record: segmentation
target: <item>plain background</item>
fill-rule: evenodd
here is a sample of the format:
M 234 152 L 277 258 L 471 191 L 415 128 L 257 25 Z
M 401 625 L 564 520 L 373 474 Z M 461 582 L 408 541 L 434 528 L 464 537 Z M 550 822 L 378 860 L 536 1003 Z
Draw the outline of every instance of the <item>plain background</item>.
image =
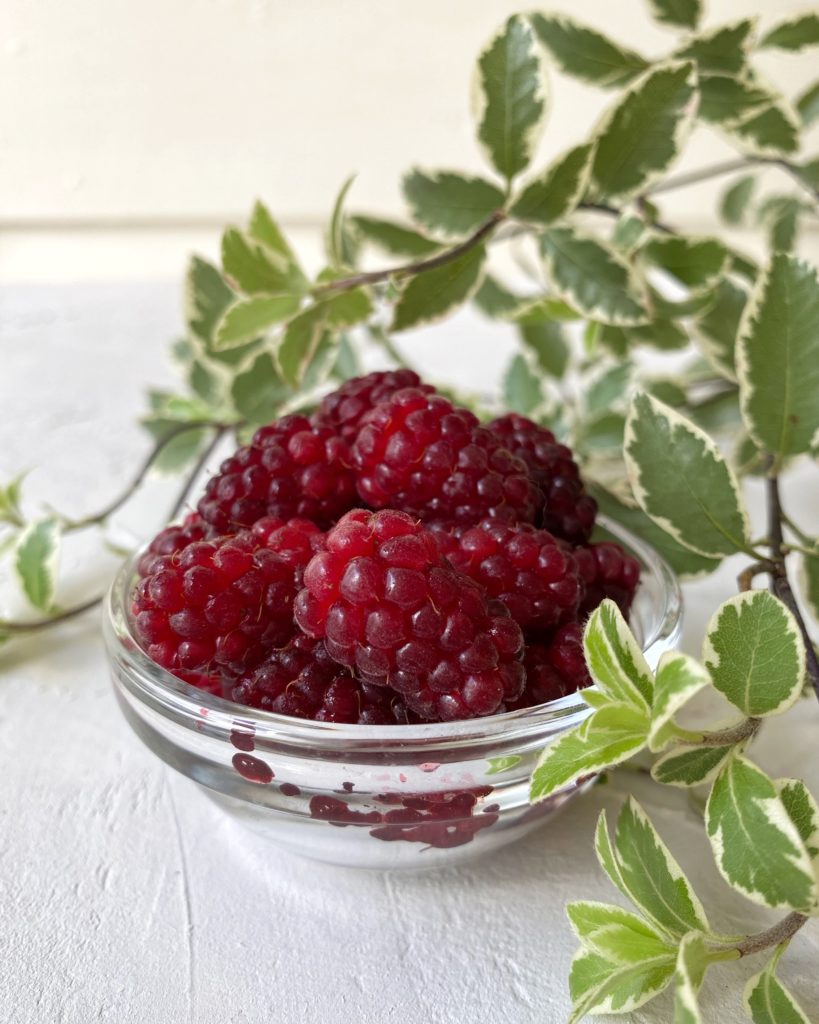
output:
M 528 6 L 517 0 L 229 0 L 71 0 L 4 0 L 0 49 L 0 274 L 6 282 L 181 276 L 189 250 L 215 253 L 222 225 L 244 217 L 257 195 L 299 236 L 310 236 L 326 217 L 340 183 L 352 172 L 358 172 L 350 206 L 387 214 L 400 214 L 399 175 L 413 164 L 481 171 L 469 113 L 470 82 L 476 54 L 508 14 Z M 555 0 L 548 8 L 562 10 L 649 56 L 669 52 L 675 35 L 652 22 L 646 0 Z M 583 139 L 616 93 L 590 88 L 552 72 L 552 111 L 538 162 Z M 763 29 L 804 8 L 800 0 L 706 0 L 705 27 L 757 14 Z M 762 54 L 758 65 L 793 98 L 815 75 L 815 49 L 800 55 Z M 691 230 L 708 231 L 718 185 L 685 189 L 667 203 L 676 223 Z M 681 169 L 730 157 L 730 147 L 712 131 L 699 128 Z M 807 150 L 817 149 L 815 132 Z

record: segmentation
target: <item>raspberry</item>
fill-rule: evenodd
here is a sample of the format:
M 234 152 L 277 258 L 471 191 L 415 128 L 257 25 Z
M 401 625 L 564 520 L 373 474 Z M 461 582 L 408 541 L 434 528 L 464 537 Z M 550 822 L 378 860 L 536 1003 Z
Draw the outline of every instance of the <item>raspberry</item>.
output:
M 222 697 L 229 696 L 229 687 L 227 693 L 225 681 L 221 675 L 193 672 L 186 672 L 178 669 L 174 674 L 179 678 L 190 685 L 209 693 Z
M 585 595 L 581 604 L 581 617 L 589 614 L 606 598 L 613 599 L 622 612 L 627 617 L 636 592 L 641 570 L 640 563 L 615 542 L 602 542 L 575 549 L 575 557 L 580 574 L 585 584 Z
M 304 587 L 295 602 L 295 619 L 305 634 L 324 638 L 327 650 L 335 660 L 354 669 L 362 682 L 391 686 L 422 719 L 451 720 L 493 714 L 518 697 L 523 684 L 523 671 L 518 659 L 522 640 L 520 630 L 500 603 L 492 604 L 474 582 L 443 563 L 435 538 L 408 515 L 392 510 L 373 513 L 358 509 L 347 514 L 326 536 L 326 550 L 315 556 L 305 570 Z
M 484 519 L 475 527 L 463 532 L 457 540 L 436 532 L 439 544 L 453 568 L 471 577 L 491 596 L 500 600 L 523 630 L 544 630 L 575 618 L 581 595 L 581 586 L 576 566 L 567 544 L 558 541 L 549 533 L 526 524 L 510 525 L 491 519 Z
M 592 684 L 585 660 L 582 643 L 583 627 L 577 623 L 569 623 L 559 628 L 548 642 L 527 644 L 524 654 L 524 666 L 526 673 L 525 689 L 519 699 L 510 705 L 510 709 L 518 709 L 532 706 L 558 699 Z
M 370 724 L 393 724 L 410 721 L 410 715 L 398 696 L 387 688 L 357 682 L 349 671 L 330 658 L 322 641 L 298 634 L 285 648 L 272 651 L 261 665 L 238 680 L 232 690 L 232 699 L 241 704 L 296 717 L 328 722 Z
M 210 541 L 195 541 L 176 554 L 159 558 L 148 575 L 137 584 L 132 605 L 137 634 L 148 656 L 167 669 L 210 673 L 215 665 L 222 672 L 239 674 L 259 663 L 271 649 L 286 644 L 296 632 L 291 610 L 293 600 L 301 585 L 304 568 L 324 538 L 317 526 L 304 520 L 262 520 L 251 531 Z
M 522 461 L 514 457 L 492 433 L 480 426 L 476 417 L 467 409 L 459 409 L 442 396 L 426 394 L 419 388 L 402 389 L 369 413 L 359 432 L 353 450 L 358 491 L 363 501 L 374 508 L 397 508 L 422 518 L 472 524 L 489 515 L 514 521 L 534 521 L 539 497 Z
M 357 503 L 348 447 L 331 429 L 312 427 L 306 416 L 290 415 L 256 431 L 250 445 L 239 449 L 221 465 L 219 474 L 210 479 L 198 507 L 203 519 L 218 533 L 229 533 L 251 525 L 263 516 L 275 516 L 284 519 L 299 517 L 310 520 L 324 528 Z
M 138 573 L 140 577 L 148 576 L 158 559 L 175 554 L 183 549 L 189 544 L 206 538 L 209 533 L 209 528 L 198 513 L 190 513 L 181 524 L 170 525 L 157 534 L 139 560 L 138 565 Z
M 426 394 L 435 391 L 431 386 L 422 384 L 417 374 L 407 368 L 394 371 L 374 372 L 364 376 L 349 379 L 338 389 L 325 397 L 310 420 L 315 426 L 330 428 L 349 444 L 353 444 L 363 419 L 370 410 L 380 403 L 392 397 L 395 392 L 408 387 L 417 388 Z
M 524 461 L 532 478 L 543 493 L 544 504 L 539 524 L 557 536 L 578 545 L 588 541 L 594 525 L 598 505 L 591 496 L 587 495 L 576 464 L 568 447 L 557 442 L 552 432 L 517 414 L 508 414 L 492 421 L 488 427 L 512 453 Z

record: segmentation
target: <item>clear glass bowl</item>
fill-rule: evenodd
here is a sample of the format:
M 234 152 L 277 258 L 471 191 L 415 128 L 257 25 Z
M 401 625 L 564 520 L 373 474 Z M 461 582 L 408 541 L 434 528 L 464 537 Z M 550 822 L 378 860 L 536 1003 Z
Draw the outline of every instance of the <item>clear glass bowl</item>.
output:
M 534 807 L 528 803 L 529 778 L 540 751 L 567 729 L 580 723 L 590 712 L 577 693 L 537 707 L 469 721 L 392 726 L 343 725 L 308 721 L 244 707 L 190 686 L 155 664 L 140 649 L 133 633 L 129 608 L 138 555 L 126 564 L 113 582 L 105 611 L 104 633 L 116 694 L 127 721 L 148 747 L 172 767 L 196 781 L 228 814 L 292 852 L 335 864 L 384 869 L 434 867 L 463 860 L 508 844 L 548 820 L 592 782 L 572 786 Z M 681 593 L 673 572 L 655 551 L 619 525 L 603 519 L 601 526 L 642 562 L 643 574 L 631 614 L 631 624 L 651 665 L 679 639 L 682 621 Z M 509 758 L 512 766 L 497 772 L 497 758 Z

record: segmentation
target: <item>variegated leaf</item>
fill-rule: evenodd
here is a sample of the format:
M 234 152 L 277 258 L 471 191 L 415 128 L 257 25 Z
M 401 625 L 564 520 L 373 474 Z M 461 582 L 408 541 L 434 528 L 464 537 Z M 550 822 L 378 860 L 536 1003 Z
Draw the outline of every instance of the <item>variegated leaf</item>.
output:
M 494 212 L 503 206 L 504 196 L 501 190 L 484 179 L 447 171 L 424 171 L 416 167 L 404 176 L 402 186 L 413 220 L 436 235 L 445 238 L 460 238 L 472 232 Z
M 709 962 L 705 937 L 699 932 L 693 931 L 686 934 L 682 939 L 679 946 L 675 973 L 674 1016 L 674 1024 L 701 1024 L 702 1019 L 699 1011 L 698 996 Z
M 674 716 L 698 693 L 711 683 L 707 670 L 693 658 L 680 652 L 668 651 L 661 657 L 655 678 L 651 728 L 649 733 L 648 744 L 650 751 L 657 752 L 665 748 L 675 737 L 678 731 L 674 723 Z
M 585 26 L 562 14 L 554 13 L 547 14 L 535 13 L 531 16 L 531 22 L 540 40 L 548 50 L 560 69 L 566 73 L 587 82 L 606 88 L 618 88 L 633 80 L 648 66 L 647 60 L 635 52 L 625 48 L 605 37 L 595 29 Z
M 637 963 L 617 964 L 590 950 L 580 949 L 572 961 L 569 983 L 573 1005 L 568 1024 L 575 1024 L 588 1014 L 619 1013 L 629 1013 L 655 997 L 667 988 L 674 976 L 675 964 L 673 953 Z
M 456 259 L 436 268 L 419 273 L 408 281 L 395 304 L 391 330 L 396 332 L 439 320 L 469 299 L 481 283 L 486 255 L 485 245 L 476 245 Z
M 753 1024 L 811 1024 L 807 1016 L 790 993 L 776 976 L 775 969 L 784 947 L 780 946 L 770 961 L 762 971 L 750 978 L 745 988 L 743 1000 L 746 1012 Z
M 748 516 L 736 479 L 725 459 L 709 436 L 674 410 L 642 392 L 634 397 L 627 422 L 624 453 L 628 473 L 634 495 L 644 512 L 681 544 L 709 558 L 732 554 L 739 550 L 749 550 Z
M 773 781 L 784 807 L 804 843 L 819 878 L 819 804 L 803 782 L 795 779 L 781 779 Z
M 590 143 L 573 148 L 553 162 L 544 173 L 526 186 L 510 208 L 510 215 L 517 219 L 544 226 L 550 225 L 573 212 L 585 193 L 590 176 L 593 148 Z
M 228 307 L 216 326 L 213 344 L 214 351 L 222 351 L 235 348 L 263 335 L 271 326 L 287 319 L 298 310 L 300 303 L 299 297 L 292 295 L 256 295 L 249 298 L 241 299 Z
M 772 780 L 746 758 L 736 755 L 725 764 L 714 782 L 706 807 L 706 826 L 719 871 L 730 885 L 753 902 L 776 909 L 783 908 L 809 913 L 816 905 L 819 886 L 810 857 L 798 830 L 790 818 Z
M 612 701 L 632 705 L 641 712 L 648 711 L 652 704 L 654 685 L 652 674 L 641 649 L 620 610 L 613 600 L 605 599 L 590 615 L 584 631 L 584 650 L 587 664 L 591 675 L 597 685 Z
M 689 746 L 682 744 L 673 748 L 657 759 L 651 770 L 652 777 L 661 784 L 687 788 L 711 782 L 734 751 L 734 746 L 719 746 L 715 747 Z
M 61 530 L 56 518 L 47 518 L 29 524 L 18 535 L 14 549 L 14 570 L 23 592 L 31 605 L 40 612 L 48 612 L 52 607 L 56 588 Z

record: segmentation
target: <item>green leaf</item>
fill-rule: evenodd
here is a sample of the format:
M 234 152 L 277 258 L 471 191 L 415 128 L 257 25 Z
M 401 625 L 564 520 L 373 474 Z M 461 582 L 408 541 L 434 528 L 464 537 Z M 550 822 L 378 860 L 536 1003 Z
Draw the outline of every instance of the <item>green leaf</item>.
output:
M 774 102 L 736 123 L 724 127 L 729 134 L 735 136 L 745 149 L 756 156 L 786 156 L 797 152 L 800 146 L 800 121 L 795 111 L 781 98 L 777 98 Z
M 649 5 L 656 20 L 662 23 L 683 28 L 695 29 L 702 15 L 702 5 L 701 0 L 649 0 Z
M 686 404 L 688 397 L 685 390 L 673 381 L 666 379 L 650 379 L 643 382 L 645 390 L 656 398 L 668 405 L 675 408 L 680 407 Z
M 282 254 L 271 249 L 234 228 L 227 228 L 222 239 L 222 261 L 224 273 L 246 294 L 296 294 L 304 292 L 305 282 L 303 275 Z
M 420 273 L 408 281 L 394 307 L 393 331 L 401 331 L 440 319 L 465 302 L 477 289 L 481 281 L 486 254 L 484 245 L 476 245 L 457 258 L 437 268 Z
M 654 682 L 651 671 L 635 638 L 617 605 L 611 599 L 605 599 L 592 613 L 586 623 L 583 640 L 585 657 L 591 675 L 598 687 L 613 701 L 630 705 L 640 712 L 648 711 L 653 700 Z
M 617 248 L 629 253 L 636 247 L 643 237 L 647 229 L 646 222 L 640 217 L 626 214 L 620 216 L 617 221 L 611 239 L 612 244 Z
M 296 292 L 302 293 L 306 290 L 309 283 L 300 268 L 295 255 L 279 226 L 265 206 L 258 200 L 253 209 L 247 232 L 250 238 L 260 243 L 268 249 L 282 257 L 288 267 L 290 278 L 294 283 Z
M 621 465 L 620 455 L 623 445 L 625 426 L 625 416 L 618 412 L 603 412 L 577 425 L 575 431 L 578 447 L 585 452 L 610 452 L 612 457 Z
M 473 300 L 475 304 L 484 314 L 493 319 L 507 319 L 513 316 L 521 307 L 525 301 L 523 297 L 512 292 L 490 274 L 486 274 L 480 286 L 474 295 Z
M 350 265 L 352 261 L 348 259 L 348 255 L 345 251 L 345 224 L 346 216 L 344 210 L 344 204 L 348 193 L 357 175 L 351 175 L 343 183 L 335 200 L 329 224 L 327 239 L 327 252 L 330 263 L 335 269 Z
M 247 299 L 241 299 L 228 308 L 216 328 L 213 346 L 216 351 L 221 351 L 239 346 L 265 333 L 269 328 L 293 315 L 299 309 L 300 301 L 299 296 L 287 295 L 258 295 Z
M 756 182 L 756 176 L 752 174 L 740 178 L 724 192 L 720 201 L 720 215 L 725 222 L 732 225 L 741 225 L 744 221 Z
M 237 298 L 236 294 L 227 284 L 217 268 L 202 258 L 194 256 L 191 260 L 186 278 L 185 295 L 185 319 L 191 333 L 205 344 L 209 350 L 217 325 L 226 310 Z
M 226 382 L 223 376 L 201 359 L 194 359 L 190 365 L 187 375 L 188 382 L 195 395 L 203 400 L 207 405 L 215 410 L 222 407 L 226 398 Z
M 670 651 L 663 654 L 658 665 L 654 688 L 654 696 L 648 742 L 649 750 L 656 752 L 663 750 L 675 737 L 677 731 L 673 717 L 698 693 L 710 684 L 708 672 L 693 658 L 680 652 Z
M 527 361 L 522 355 L 518 354 L 510 361 L 503 379 L 503 392 L 504 406 L 511 412 L 516 412 L 527 416 L 542 404 L 543 398 L 539 378 L 534 374 Z
M 749 979 L 744 991 L 743 1000 L 746 1012 L 753 1024 L 812 1024 L 790 993 L 775 975 L 775 968 L 784 947 L 779 947 L 771 960 L 763 970 Z
M 711 782 L 734 751 L 734 746 L 710 747 L 695 746 L 691 747 L 683 744 L 673 748 L 657 759 L 651 770 L 652 777 L 660 784 L 687 788 Z
M 583 316 L 562 300 L 552 296 L 548 295 L 524 303 L 514 314 L 512 318 L 515 323 L 523 326 L 555 321 L 562 322 L 580 321 Z
M 627 760 L 644 747 L 649 723 L 648 713 L 626 704 L 609 704 L 596 711 L 578 727 L 562 734 L 541 753 L 531 779 L 530 799 L 533 803 L 541 801 L 559 790 L 565 789 L 582 779 Z
M 621 201 L 643 191 L 665 173 L 678 154 L 692 124 L 695 107 L 696 83 L 695 66 L 690 62 L 672 62 L 649 71 L 630 87 L 621 99 L 605 118 L 598 132 L 592 168 L 592 181 L 597 194 L 608 199 Z
M 792 255 L 773 254 L 770 266 L 758 281 L 744 315 L 739 334 L 737 360 L 742 412 L 750 434 L 761 448 L 781 456 L 806 453 L 819 435 L 819 286 L 816 268 Z
M 791 779 L 780 779 L 773 782 L 788 815 L 798 832 L 814 865 L 814 868 L 819 878 L 819 807 L 816 800 L 801 780 Z
M 692 930 L 709 932 L 709 928 L 704 910 L 685 875 L 660 838 L 644 811 L 630 796 L 620 813 L 616 826 L 614 850 L 620 881 L 615 883 L 628 898 L 663 932 L 671 936 L 681 936 Z
M 693 328 L 703 354 L 716 371 L 731 381 L 736 381 L 735 354 L 736 341 L 742 314 L 746 305 L 748 296 L 745 290 L 725 277 L 717 286 L 713 304 L 694 320 Z
M 592 491 L 602 513 L 619 522 L 647 542 L 659 552 L 677 574 L 684 577 L 697 577 L 714 571 L 721 564 L 720 560 L 700 555 L 679 544 L 639 508 L 632 508 L 617 500 L 614 496 L 596 486 Z
M 748 518 L 737 482 L 730 468 L 710 437 L 674 410 L 645 394 L 637 394 L 633 399 L 626 429 L 625 459 L 633 492 L 643 511 L 680 543 L 703 555 L 715 557 L 749 549 Z
M 637 963 L 617 964 L 590 950 L 581 949 L 573 959 L 569 978 L 570 992 L 573 1002 L 572 1010 L 568 1024 L 575 1024 L 588 1014 L 617 1013 L 628 1013 L 652 999 L 669 986 L 674 973 L 675 963 L 673 952 Z
M 789 252 L 795 249 L 800 228 L 799 219 L 801 213 L 812 208 L 795 197 L 783 195 L 768 197 L 759 207 L 758 216 L 759 222 L 767 225 L 769 232 L 769 248 L 776 252 Z
M 796 108 L 801 120 L 803 127 L 808 127 L 814 123 L 819 117 L 819 80 L 805 90 L 798 98 L 796 102 Z
M 518 755 L 505 755 L 487 759 L 489 767 L 486 771 L 485 775 L 496 775 L 516 767 L 522 760 L 522 756 Z
M 613 325 L 635 324 L 648 319 L 644 288 L 633 270 L 622 257 L 596 239 L 579 234 L 569 227 L 548 229 L 541 237 L 541 250 L 547 274 L 556 292 L 573 307 L 594 320 Z
M 701 72 L 707 71 L 723 74 L 736 74 L 743 70 L 751 44 L 754 27 L 754 19 L 749 18 L 703 33 L 691 40 L 676 56 L 695 60 Z
M 709 954 L 704 935 L 698 932 L 693 931 L 686 934 L 680 942 L 675 973 L 674 1024 L 701 1024 L 701 1017 L 698 1004 L 698 994 L 703 982 L 709 963 Z
M 547 83 L 542 59 L 530 23 L 520 15 L 513 15 L 493 38 L 478 59 L 474 93 L 478 139 L 493 167 L 509 181 L 529 165 L 544 128 L 546 111 Z
M 622 47 L 608 39 L 594 29 L 586 27 L 563 15 L 537 13 L 530 16 L 532 25 L 540 40 L 550 52 L 557 65 L 566 73 L 587 82 L 606 88 L 618 88 L 625 85 L 636 77 L 648 66 L 648 62 L 637 53 Z
M 735 754 L 722 769 L 714 782 L 706 807 L 706 826 L 719 871 L 730 885 L 753 902 L 769 907 L 809 912 L 815 907 L 819 887 L 810 858 L 798 831 L 788 815 L 771 779 L 744 757 Z
M 796 172 L 800 180 L 806 184 L 814 190 L 819 189 L 819 158 L 817 158 L 796 166 Z
M 703 659 L 710 673 L 714 687 L 747 717 L 761 717 L 784 712 L 799 698 L 805 681 L 805 650 L 801 632 L 793 616 L 783 603 L 768 592 L 759 590 L 741 593 L 724 602 L 710 620 L 703 648 Z
M 800 556 L 801 561 L 799 575 L 802 593 L 815 618 L 819 621 L 819 553 L 815 554 L 804 554 Z
M 152 469 L 156 472 L 168 475 L 176 475 L 193 463 L 201 451 L 208 437 L 208 430 L 203 428 L 187 430 L 175 436 L 165 444 L 162 450 L 152 464 Z
M 421 258 L 431 255 L 440 249 L 440 245 L 407 226 L 385 219 L 362 215 L 356 215 L 349 218 L 350 222 L 363 236 L 365 240 L 390 255 L 412 258 Z
M 25 523 L 25 518 L 20 506 L 22 483 L 26 475 L 25 471 L 15 477 L 6 486 L 0 486 L 0 524 L 7 524 L 12 526 L 23 527 Z
M 696 114 L 701 120 L 720 126 L 732 126 L 761 111 L 766 107 L 777 100 L 777 96 L 753 80 L 750 75 L 706 74 L 699 77 L 700 103 Z
M 646 344 L 663 351 L 671 351 L 686 348 L 689 343 L 688 333 L 673 320 L 659 317 L 649 323 L 626 328 L 625 330 L 630 345 Z
M 573 148 L 550 165 L 544 173 L 528 184 L 511 206 L 510 215 L 517 219 L 544 226 L 551 225 L 574 211 L 587 189 L 591 170 L 592 144 L 587 144 Z
M 560 327 L 556 322 L 545 321 L 519 326 L 519 334 L 524 345 L 534 355 L 541 370 L 546 374 L 560 380 L 567 370 L 569 361 L 569 347 Z
M 587 384 L 585 388 L 585 405 L 589 414 L 595 414 L 612 408 L 623 400 L 631 383 L 632 365 L 628 362 L 623 362 L 606 369 Z
M 819 45 L 819 14 L 812 12 L 788 19 L 767 32 L 760 41 L 759 48 L 776 48 L 793 51 L 797 51 L 810 46 Z
M 39 611 L 46 613 L 52 608 L 56 585 L 61 531 L 58 522 L 53 518 L 47 518 L 30 524 L 19 534 L 14 553 L 14 569 L 22 590 L 30 604 Z
M 426 172 L 416 168 L 406 174 L 402 182 L 402 188 L 413 218 L 417 223 L 439 235 L 450 238 L 459 238 L 471 233 L 493 213 L 503 207 L 504 197 L 500 189 L 483 179 L 445 171 Z
M 722 243 L 712 238 L 695 238 L 676 235 L 652 238 L 641 250 L 641 254 L 647 261 L 660 268 L 682 285 L 696 293 L 711 288 L 724 273 L 729 261 L 729 255 Z
M 291 395 L 290 389 L 284 384 L 269 353 L 262 353 L 256 357 L 250 367 L 237 375 L 232 383 L 231 396 L 238 413 L 251 425 L 258 425 L 268 423 L 275 418 L 281 407 Z
M 674 952 L 662 935 L 639 916 L 614 905 L 588 901 L 578 901 L 567 904 L 566 911 L 573 929 L 583 946 L 594 951 L 615 964 L 633 964 L 659 956 L 666 956 Z

